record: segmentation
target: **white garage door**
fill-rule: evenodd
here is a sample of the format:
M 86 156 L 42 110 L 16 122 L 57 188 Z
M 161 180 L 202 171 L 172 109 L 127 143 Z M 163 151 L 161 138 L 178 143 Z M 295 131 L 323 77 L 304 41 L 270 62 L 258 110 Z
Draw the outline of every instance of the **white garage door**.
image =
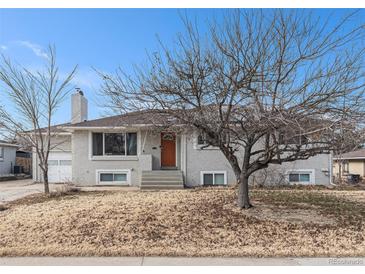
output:
M 49 182 L 54 183 L 58 183 L 71 182 L 72 178 L 72 158 L 71 153 L 63 152 L 52 152 L 49 156 L 48 165 L 49 173 L 48 178 L 49 176 Z

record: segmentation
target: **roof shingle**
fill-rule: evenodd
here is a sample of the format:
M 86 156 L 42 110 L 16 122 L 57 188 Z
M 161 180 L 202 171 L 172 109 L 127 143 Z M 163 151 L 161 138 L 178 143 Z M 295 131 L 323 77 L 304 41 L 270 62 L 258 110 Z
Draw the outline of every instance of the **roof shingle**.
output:
M 65 125 L 67 126 L 76 127 L 118 127 L 132 125 L 141 125 L 145 124 L 149 125 L 158 124 L 166 124 L 170 122 L 172 117 L 166 113 L 161 113 L 161 111 L 155 110 L 146 110 L 142 111 L 132 112 L 124 114 L 102 118 L 91 120 L 86 121 L 78 123 Z
M 365 149 L 360 149 L 358 150 L 342 154 L 341 157 L 343 159 L 352 159 L 365 158 Z M 336 158 L 341 158 L 339 157 L 338 157 Z

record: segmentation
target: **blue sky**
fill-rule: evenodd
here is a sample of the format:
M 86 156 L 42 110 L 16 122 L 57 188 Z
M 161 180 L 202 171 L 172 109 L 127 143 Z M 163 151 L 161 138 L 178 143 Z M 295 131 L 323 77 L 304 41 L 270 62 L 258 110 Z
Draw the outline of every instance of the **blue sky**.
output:
M 190 17 L 196 19 L 202 30 L 204 30 L 206 21 L 215 15 L 219 15 L 222 10 L 202 9 L 178 10 L 174 9 L 25 9 L 0 9 L 0 52 L 28 68 L 39 68 L 44 61 L 44 50 L 48 44 L 55 44 L 57 49 L 57 59 L 62 74 L 71 70 L 74 65 L 79 64 L 78 73 L 73 84 L 83 89 L 89 101 L 89 119 L 97 118 L 105 114 L 105 110 L 97 105 L 100 98 L 96 96 L 100 81 L 91 67 L 110 72 L 114 71 L 119 66 L 129 69 L 133 63 L 139 63 L 145 60 L 146 51 L 152 51 L 157 48 L 156 34 L 168 45 L 171 44 L 176 34 L 184 29 L 179 13 L 186 13 Z M 54 122 L 58 123 L 67 122 L 70 117 L 70 103 L 68 98 L 57 113 Z M 335 10 L 335 17 L 340 16 L 350 11 L 346 10 Z M 316 10 L 317 14 L 325 16 L 329 14 L 330 10 Z M 7 104 L 6 98 L 0 93 L 1 104 Z

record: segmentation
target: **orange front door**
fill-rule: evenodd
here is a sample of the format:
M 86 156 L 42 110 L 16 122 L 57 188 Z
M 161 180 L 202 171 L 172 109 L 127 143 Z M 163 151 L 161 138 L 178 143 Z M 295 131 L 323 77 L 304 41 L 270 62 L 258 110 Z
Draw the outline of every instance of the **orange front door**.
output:
M 164 167 L 175 167 L 176 165 L 176 138 L 175 134 L 171 133 L 161 133 L 161 166 Z

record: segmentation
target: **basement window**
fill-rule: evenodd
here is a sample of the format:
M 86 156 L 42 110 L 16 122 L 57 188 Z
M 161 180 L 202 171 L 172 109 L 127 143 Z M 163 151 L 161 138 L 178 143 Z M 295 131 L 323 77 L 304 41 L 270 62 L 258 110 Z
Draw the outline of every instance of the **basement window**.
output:
M 129 184 L 129 171 L 120 171 L 118 170 L 114 171 L 110 170 L 106 170 L 104 171 L 97 171 L 98 177 L 98 183 L 101 184 Z
M 201 185 L 208 186 L 226 185 L 227 184 L 226 171 L 202 171 L 201 174 Z
M 288 179 L 289 183 L 298 184 L 312 184 L 314 180 L 314 171 L 300 170 L 294 170 L 288 172 Z

